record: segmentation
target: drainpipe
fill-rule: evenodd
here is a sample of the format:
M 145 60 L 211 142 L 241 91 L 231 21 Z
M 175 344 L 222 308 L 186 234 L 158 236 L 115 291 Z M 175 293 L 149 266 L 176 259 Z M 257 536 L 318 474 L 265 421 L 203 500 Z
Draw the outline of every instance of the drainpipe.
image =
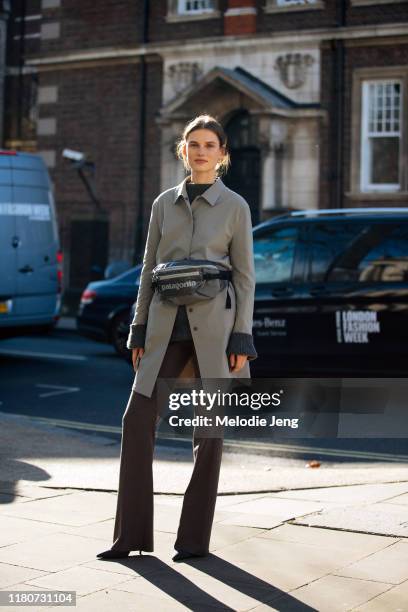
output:
M 0 60 L 2 71 L 0 75 L 0 146 L 4 148 L 5 120 L 5 83 L 7 59 L 7 47 L 6 43 L 7 37 L 7 32 L 10 24 L 11 6 L 9 0 L 3 0 L 0 4 L 0 20 L 1 32 L 4 33 L 4 41 L 0 43 Z
M 140 68 L 141 72 L 140 83 L 141 83 L 140 90 L 140 122 L 139 145 L 139 171 L 138 194 L 138 211 L 136 223 L 136 230 L 135 245 L 133 259 L 133 265 L 140 263 L 143 255 L 144 201 L 145 171 L 145 138 L 146 128 L 145 124 L 146 120 L 145 113 L 146 115 L 146 59 L 144 53 L 140 57 L 141 61 Z M 148 40 L 149 10 L 149 0 L 144 0 L 143 5 L 143 23 L 142 44 L 146 44 Z
M 333 124 L 332 153 L 331 158 L 333 162 L 333 178 L 331 192 L 332 207 L 341 209 L 344 205 L 343 199 L 344 187 L 344 174 L 343 170 L 344 164 L 344 87 L 345 83 L 344 74 L 344 40 L 336 39 L 333 45 L 334 56 L 333 63 L 334 80 L 332 93 L 334 101 Z M 345 15 L 346 7 L 345 0 L 340 0 L 336 5 L 336 27 L 344 27 L 346 23 Z
M 20 19 L 21 17 L 20 26 L 19 56 L 18 60 L 19 62 L 18 73 L 18 89 L 17 112 L 17 140 L 22 140 L 23 136 L 23 130 L 22 126 L 23 120 L 23 107 L 24 75 L 25 51 L 25 30 L 26 4 L 26 0 L 22 0 L 21 5 Z

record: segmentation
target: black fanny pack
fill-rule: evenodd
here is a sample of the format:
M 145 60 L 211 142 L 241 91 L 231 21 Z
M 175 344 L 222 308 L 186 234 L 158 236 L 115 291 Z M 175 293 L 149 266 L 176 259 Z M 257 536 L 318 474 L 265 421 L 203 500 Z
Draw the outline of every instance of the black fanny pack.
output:
M 178 305 L 186 305 L 213 298 L 227 286 L 228 281 L 232 280 L 232 272 L 216 262 L 210 260 L 188 259 L 180 259 L 158 264 L 152 271 L 151 283 L 153 288 L 158 292 L 161 300 L 169 301 Z

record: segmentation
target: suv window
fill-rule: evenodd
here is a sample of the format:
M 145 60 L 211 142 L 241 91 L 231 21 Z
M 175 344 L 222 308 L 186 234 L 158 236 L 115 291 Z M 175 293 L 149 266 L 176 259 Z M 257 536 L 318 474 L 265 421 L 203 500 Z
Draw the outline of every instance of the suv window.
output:
M 372 227 L 367 236 L 371 241 L 362 258 L 358 257 L 355 262 L 351 261 L 350 274 L 356 273 L 356 279 L 363 282 L 367 281 L 396 282 L 408 280 L 408 225 L 403 224 L 398 226 L 392 225 L 379 225 L 376 227 Z
M 256 283 L 260 284 L 264 283 L 283 282 L 291 280 L 292 272 L 295 256 L 295 251 L 298 234 L 298 228 L 293 226 L 267 230 L 254 234 L 254 259 Z
M 340 223 L 315 224 L 311 240 L 311 280 L 315 282 L 336 281 L 371 282 L 375 281 L 388 282 L 404 281 L 408 279 L 408 225 L 392 223 L 360 222 L 344 222 Z

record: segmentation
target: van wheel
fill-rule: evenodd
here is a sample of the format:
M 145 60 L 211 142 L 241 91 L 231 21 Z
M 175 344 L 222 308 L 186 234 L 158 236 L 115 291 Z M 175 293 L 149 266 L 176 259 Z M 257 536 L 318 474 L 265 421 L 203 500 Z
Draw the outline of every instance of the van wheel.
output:
M 111 342 L 117 353 L 123 358 L 130 362 L 131 362 L 132 358 L 132 352 L 126 347 L 126 343 L 129 332 L 129 312 L 122 312 L 113 319 L 111 326 Z

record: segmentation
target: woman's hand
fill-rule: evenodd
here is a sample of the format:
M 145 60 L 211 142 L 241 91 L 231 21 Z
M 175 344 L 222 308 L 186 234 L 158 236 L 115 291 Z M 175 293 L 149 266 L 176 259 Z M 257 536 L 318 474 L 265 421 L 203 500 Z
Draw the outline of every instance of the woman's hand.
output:
M 138 367 L 138 359 L 139 359 L 143 356 L 144 352 L 144 348 L 133 348 L 132 351 L 132 362 L 135 373 Z
M 247 360 L 247 355 L 235 354 L 232 353 L 229 357 L 230 369 L 231 372 L 237 372 L 242 369 L 245 364 Z

